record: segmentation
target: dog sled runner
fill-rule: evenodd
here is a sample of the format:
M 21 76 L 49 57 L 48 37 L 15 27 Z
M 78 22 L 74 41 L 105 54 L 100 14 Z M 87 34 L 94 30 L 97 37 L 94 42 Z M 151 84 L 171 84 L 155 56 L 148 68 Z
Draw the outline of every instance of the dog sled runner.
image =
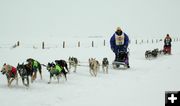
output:
M 126 68 L 131 68 L 124 62 L 122 62 L 114 61 L 112 64 L 113 69 L 117 69 Z

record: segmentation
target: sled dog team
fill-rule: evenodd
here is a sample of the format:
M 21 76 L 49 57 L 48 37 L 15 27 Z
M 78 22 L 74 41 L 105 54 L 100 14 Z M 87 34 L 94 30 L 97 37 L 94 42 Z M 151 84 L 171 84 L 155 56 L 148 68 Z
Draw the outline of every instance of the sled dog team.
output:
M 15 80 L 17 85 L 18 85 L 18 78 L 21 78 L 24 86 L 29 87 L 30 80 L 32 84 L 37 77 L 37 72 L 39 72 L 41 80 L 42 80 L 42 66 L 46 67 L 50 75 L 50 78 L 48 84 L 50 84 L 53 77 L 57 80 L 59 84 L 59 78 L 63 76 L 65 79 L 66 81 L 67 79 L 67 73 L 70 73 L 69 69 L 70 70 L 73 66 L 75 74 L 77 69 L 78 63 L 79 63 L 77 58 L 73 57 L 69 57 L 68 62 L 69 64 L 69 68 L 66 61 L 64 60 L 55 60 L 55 62 L 49 62 L 47 65 L 41 64 L 38 61 L 31 58 L 29 58 L 25 61 L 27 62 L 26 64 L 22 63 L 23 64 L 18 63 L 17 67 L 15 67 L 5 63 L 2 68 L 1 71 L 1 73 L 7 77 L 7 83 L 8 87 L 10 87 L 12 82 Z M 90 58 L 89 61 L 89 69 L 90 75 L 94 76 L 96 77 L 98 72 L 100 68 L 100 63 L 94 58 Z M 103 58 L 102 63 L 102 67 L 103 73 L 109 74 L 108 73 L 108 69 L 109 63 L 107 58 Z M 28 78 L 30 77 L 31 79 Z
M 50 79 L 48 83 L 51 83 L 51 79 L 55 76 L 59 83 L 59 77 L 64 76 L 67 81 L 67 75 L 65 74 L 69 73 L 69 69 L 72 67 L 74 67 L 74 71 L 72 72 L 76 72 L 78 64 L 78 59 L 74 57 L 69 57 L 68 61 L 69 65 L 69 68 L 65 60 L 55 60 L 55 64 L 54 62 L 49 62 L 47 65 L 41 64 L 37 61 L 31 58 L 27 59 L 27 64 L 21 63 L 23 64 L 20 64 L 18 63 L 17 67 L 14 67 L 10 65 L 6 64 L 4 64 L 1 70 L 2 74 L 5 74 L 7 78 L 8 86 L 10 86 L 13 80 L 16 80 L 18 84 L 18 72 L 19 74 L 19 75 L 22 79 L 22 81 L 25 86 L 29 86 L 29 75 L 31 78 L 31 82 L 33 82 L 36 78 L 37 74 L 37 70 L 40 74 L 42 80 L 42 69 L 41 65 L 46 67 L 50 74 Z M 115 59 L 113 62 L 113 68 L 117 69 L 118 68 L 122 65 L 126 68 L 130 68 L 128 54 L 129 56 L 128 46 L 130 41 L 128 35 L 119 27 L 118 26 L 115 32 L 110 39 L 110 46 L 115 55 Z M 168 33 L 164 40 L 164 46 L 163 50 L 159 51 L 156 49 L 152 51 L 148 50 L 145 53 L 145 57 L 148 58 L 154 56 L 152 57 L 157 57 L 158 53 L 171 54 L 171 44 L 172 40 Z M 90 75 L 94 76 L 96 77 L 98 72 L 100 68 L 100 63 L 94 58 L 89 58 L 89 69 Z M 107 58 L 103 58 L 102 63 L 102 69 L 104 73 L 108 73 L 108 69 L 109 63 Z

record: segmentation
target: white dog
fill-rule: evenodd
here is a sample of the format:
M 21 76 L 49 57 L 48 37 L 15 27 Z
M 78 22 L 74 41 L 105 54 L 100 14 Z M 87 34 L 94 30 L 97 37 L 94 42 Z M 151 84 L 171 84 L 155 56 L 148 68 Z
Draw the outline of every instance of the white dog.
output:
M 14 79 L 16 80 L 16 85 L 18 85 L 18 76 L 16 68 L 10 65 L 8 65 L 4 64 L 2 70 L 1 68 L 1 73 L 4 75 L 5 74 L 7 78 L 8 86 L 9 88 Z
M 74 67 L 74 72 L 76 72 L 77 67 L 78 63 L 78 59 L 74 57 L 69 57 L 68 62 L 69 60 L 69 69 L 71 69 L 71 67 Z

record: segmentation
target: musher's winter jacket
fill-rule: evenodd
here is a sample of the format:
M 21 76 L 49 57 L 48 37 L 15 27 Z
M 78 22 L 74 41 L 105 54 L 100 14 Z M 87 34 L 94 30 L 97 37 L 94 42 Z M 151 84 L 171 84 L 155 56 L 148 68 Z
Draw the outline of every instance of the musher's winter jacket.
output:
M 121 35 L 116 35 L 118 34 L 114 33 L 110 40 L 110 42 L 111 48 L 114 53 L 117 53 L 121 51 L 125 51 L 126 53 L 129 42 L 129 39 L 127 35 L 126 33 L 125 35 L 124 31 Z

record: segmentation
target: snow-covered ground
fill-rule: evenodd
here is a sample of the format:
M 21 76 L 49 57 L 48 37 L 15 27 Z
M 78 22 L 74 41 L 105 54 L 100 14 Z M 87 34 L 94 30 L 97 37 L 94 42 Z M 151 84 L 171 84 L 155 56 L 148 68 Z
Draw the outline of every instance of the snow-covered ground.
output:
M 80 62 L 79 64 L 84 65 L 77 68 L 77 73 L 72 72 L 67 76 L 69 81 L 65 81 L 62 77 L 59 84 L 53 79 L 51 84 L 48 84 L 49 78 L 49 74 L 47 70 L 43 67 L 43 80 L 40 80 L 39 73 L 37 79 L 28 89 L 23 86 L 21 80 L 19 80 L 19 84 L 17 87 L 14 82 L 11 88 L 8 88 L 7 85 L 6 77 L 0 74 L 0 105 L 3 106 L 46 106 L 109 106 L 164 106 L 165 102 L 165 91 L 172 90 L 179 90 L 180 88 L 179 82 L 180 78 L 179 76 L 180 74 L 179 68 L 180 62 L 180 51 L 179 47 L 180 42 L 173 42 L 172 47 L 172 55 L 166 55 L 160 56 L 155 59 L 148 60 L 144 58 L 144 54 L 145 50 L 157 48 L 161 49 L 164 43 L 160 42 L 159 43 L 139 44 L 132 44 L 129 46 L 130 50 L 130 64 L 131 68 L 127 70 L 115 70 L 110 67 L 109 74 L 103 74 L 102 69 L 100 71 L 97 77 L 92 77 L 89 72 L 89 68 L 86 66 L 89 58 L 93 57 L 101 62 L 103 57 L 107 57 L 111 63 L 114 58 L 114 54 L 110 49 L 108 45 L 104 47 L 103 46 L 91 47 L 81 47 L 79 48 L 75 47 L 63 48 L 61 47 L 45 49 L 38 48 L 33 50 L 33 45 L 28 47 L 24 44 L 14 49 L 10 48 L 0 48 L 0 63 L 2 66 L 4 62 L 15 66 L 19 63 L 24 62 L 27 58 L 31 57 L 39 61 L 44 64 L 54 61 L 56 59 L 62 59 L 67 60 L 69 56 L 73 56 L 78 58 Z M 85 40 L 89 41 L 90 38 Z
M 54 79 L 51 85 L 46 83 L 49 81 L 49 72 L 43 67 L 43 80 L 40 80 L 39 75 L 36 81 L 27 89 L 23 86 L 20 79 L 17 87 L 14 82 L 11 88 L 7 87 L 6 77 L 0 74 L 0 106 L 164 106 L 165 102 L 165 91 L 172 90 L 180 90 L 179 77 L 180 73 L 179 69 L 180 61 L 180 51 L 179 47 L 180 43 L 179 35 L 180 21 L 180 0 L 95 0 L 39 0 L 0 0 L 0 69 L 5 62 L 14 66 L 25 61 L 29 57 L 36 59 L 44 65 L 57 59 L 62 59 L 67 60 L 70 55 L 78 58 L 81 66 L 77 67 L 77 73 L 71 72 L 68 76 L 68 81 L 66 81 L 62 78 L 59 84 Z M 97 77 L 92 77 L 87 66 L 88 59 L 92 57 L 95 58 L 101 62 L 103 57 L 107 57 L 111 63 L 114 59 L 114 55 L 109 46 L 109 40 L 112 34 L 119 25 L 129 36 L 131 40 L 130 49 L 130 64 L 131 68 L 127 70 L 115 70 L 110 67 L 109 74 L 103 74 L 101 69 Z M 172 55 L 160 56 L 156 59 L 146 60 L 144 56 L 145 50 L 158 48 L 162 50 L 163 42 L 159 42 L 160 39 L 164 38 L 167 33 L 169 33 L 173 39 L 178 38 L 179 42 L 173 42 L 172 47 Z M 13 49 L 12 46 L 18 41 L 20 41 L 20 46 Z M 66 48 L 62 48 L 62 42 L 66 40 Z M 42 42 L 45 42 L 45 50 L 41 49 Z M 77 41 L 81 41 L 81 47 L 77 48 Z M 91 48 L 91 41 L 95 41 L 95 47 Z M 106 42 L 106 46 L 103 46 L 104 39 Z M 138 40 L 138 44 L 135 44 L 136 40 Z M 145 43 L 149 39 L 149 44 Z M 159 43 L 155 43 L 157 39 Z M 154 39 L 153 43 L 151 43 L 153 38 Z

